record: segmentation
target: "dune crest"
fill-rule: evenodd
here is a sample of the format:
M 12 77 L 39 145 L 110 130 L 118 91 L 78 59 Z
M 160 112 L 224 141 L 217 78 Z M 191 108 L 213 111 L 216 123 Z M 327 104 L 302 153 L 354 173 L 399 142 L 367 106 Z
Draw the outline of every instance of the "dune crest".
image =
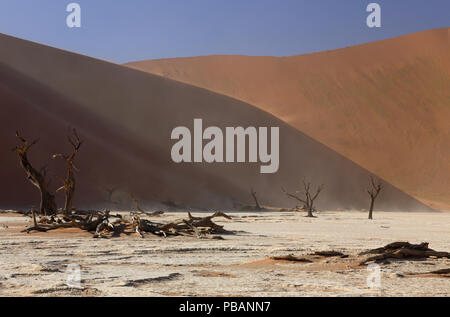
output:
M 263 205 L 290 206 L 294 205 L 279 188 L 296 189 L 304 176 L 314 183 L 326 185 L 326 191 L 318 202 L 320 208 L 367 208 L 368 200 L 366 189 L 371 173 L 268 113 L 244 102 L 203 89 L 132 69 L 0 34 L 0 103 L 2 111 L 0 122 L 0 176 L 2 180 L 0 191 L 0 204 L 4 207 L 15 206 L 29 207 L 37 202 L 37 191 L 27 182 L 14 154 L 9 151 L 16 143 L 14 132 L 18 129 L 24 137 L 32 139 L 40 136 L 41 142 L 30 151 L 31 161 L 39 166 L 47 163 L 53 172 L 53 186 L 58 187 L 58 175 L 64 175 L 64 166 L 48 159 L 51 154 L 70 149 L 66 137 L 68 126 L 74 127 L 85 141 L 77 159 L 79 190 L 76 194 L 74 206 L 103 206 L 107 197 L 105 190 L 117 186 L 125 193 L 132 193 L 145 204 L 149 202 L 173 201 L 187 205 L 205 208 L 230 208 L 234 202 L 247 203 L 251 201 L 250 189 L 255 188 Z M 280 128 L 280 168 L 277 174 L 260 174 L 259 164 L 175 164 L 170 156 L 173 143 L 170 138 L 172 128 L 180 126 L 191 126 L 194 118 L 202 118 L 206 126 L 216 126 L 222 129 L 229 126 L 271 126 Z M 426 206 L 393 186 L 386 184 L 386 189 L 377 207 L 387 210 L 430 210 Z
M 412 195 L 432 205 L 437 202 L 450 205 L 450 76 L 450 28 L 445 28 L 416 33 L 396 38 L 325 52 L 281 58 L 271 57 L 227 56 L 212 56 L 142 61 L 126 64 L 130 67 L 201 87 L 242 100 L 270 113 Z

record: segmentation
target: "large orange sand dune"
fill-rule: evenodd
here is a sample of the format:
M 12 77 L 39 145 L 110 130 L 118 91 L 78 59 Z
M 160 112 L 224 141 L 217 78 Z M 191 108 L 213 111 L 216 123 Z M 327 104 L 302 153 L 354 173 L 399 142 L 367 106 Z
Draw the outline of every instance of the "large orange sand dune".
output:
M 77 128 L 85 142 L 77 160 L 79 186 L 75 202 L 77 206 L 104 206 L 105 195 L 104 189 L 118 186 L 124 192 L 132 193 L 144 203 L 171 200 L 181 203 L 206 208 L 233 206 L 233 201 L 249 204 L 251 186 L 257 191 L 263 204 L 278 206 L 294 206 L 281 191 L 282 186 L 292 190 L 296 189 L 303 176 L 327 187 L 320 199 L 321 208 L 367 208 L 368 200 L 366 189 L 370 173 L 349 160 L 273 116 L 251 105 L 210 91 L 121 66 L 25 41 L 0 34 L 0 207 L 28 207 L 39 202 L 37 192 L 27 181 L 11 149 L 16 143 L 14 133 L 17 128 L 27 138 L 41 137 L 41 141 L 30 152 L 30 158 L 37 167 L 48 163 L 53 189 L 59 185 L 59 176 L 64 175 L 64 163 L 50 160 L 50 154 L 71 150 L 65 137 L 69 126 Z M 205 126 L 217 126 L 223 129 L 228 126 L 280 126 L 280 168 L 278 174 L 260 174 L 259 164 L 176 164 L 171 161 L 170 152 L 173 143 L 170 139 L 172 128 L 179 126 L 192 127 L 193 118 L 203 118 Z M 387 183 L 386 188 L 376 207 L 389 210 L 428 210 L 426 206 Z
M 381 176 L 408 193 L 422 200 L 450 203 L 450 28 L 427 31 L 364 45 L 319 53 L 284 58 L 235 56 L 214 56 L 145 61 L 132 63 L 128 66 L 188 83 L 243 100 L 270 113 L 371 171 Z

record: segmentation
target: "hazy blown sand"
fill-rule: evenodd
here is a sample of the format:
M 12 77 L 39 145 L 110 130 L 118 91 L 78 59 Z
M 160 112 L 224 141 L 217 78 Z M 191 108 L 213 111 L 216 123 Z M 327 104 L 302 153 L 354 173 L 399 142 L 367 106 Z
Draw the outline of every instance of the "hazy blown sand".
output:
M 130 63 L 128 66 L 198 86 L 242 100 L 263 109 L 385 179 L 397 187 L 435 207 L 450 208 L 450 83 L 450 28 L 427 31 L 363 45 L 319 53 L 282 58 L 235 56 L 215 56 L 154 60 Z
M 48 164 L 53 189 L 59 187 L 58 180 L 64 173 L 64 163 L 49 159 L 52 154 L 71 150 L 66 138 L 69 126 L 77 128 L 85 142 L 77 158 L 76 164 L 80 171 L 77 175 L 78 187 L 74 202 L 77 207 L 105 207 L 106 189 L 116 187 L 128 201 L 131 192 L 144 204 L 151 202 L 172 201 L 205 209 L 215 207 L 232 207 L 233 201 L 245 204 L 251 203 L 250 188 L 256 189 L 262 204 L 276 206 L 292 206 L 292 202 L 281 192 L 281 187 L 295 191 L 304 177 L 316 184 L 325 184 L 326 190 L 318 202 L 321 208 L 367 209 L 367 186 L 370 173 L 349 160 L 273 116 L 253 106 L 213 92 L 121 66 L 6 36 L 0 34 L 0 105 L 2 112 L 0 119 L 0 203 L 3 208 L 28 208 L 38 202 L 38 193 L 27 180 L 17 161 L 16 154 L 11 152 L 17 141 L 14 135 L 17 129 L 28 139 L 40 138 L 41 142 L 30 150 L 30 159 L 37 168 Z M 173 143 L 170 139 L 172 129 L 179 126 L 191 127 L 195 118 L 201 118 L 206 126 L 217 126 L 223 129 L 229 126 L 280 127 L 280 168 L 277 174 L 260 174 L 260 164 L 176 164 L 171 161 L 170 154 Z M 377 203 L 380 208 L 392 210 L 427 210 L 426 206 L 387 183 L 382 198 Z
M 368 289 L 366 281 L 369 273 L 365 267 L 359 268 L 350 260 L 324 259 L 316 263 L 289 263 L 270 260 L 269 257 L 292 254 L 302 256 L 315 251 L 335 250 L 352 255 L 367 249 L 380 247 L 394 241 L 429 242 L 431 248 L 442 251 L 448 251 L 450 213 L 394 213 L 376 212 L 374 221 L 366 220 L 367 214 L 359 212 L 321 212 L 316 219 L 305 218 L 302 214 L 289 212 L 253 213 L 231 213 L 233 220 L 217 221 L 227 229 L 236 231 L 236 235 L 224 236 L 225 240 L 201 240 L 183 237 L 163 239 L 148 235 L 144 240 L 133 235 L 107 240 L 95 239 L 89 234 L 72 230 L 28 235 L 19 233 L 27 224 L 27 219 L 13 214 L 0 216 L 0 296 L 69 296 L 73 295 L 90 296 L 218 296 L 222 295 L 249 296 L 450 296 L 450 278 L 426 274 L 412 276 L 408 273 L 425 273 L 450 267 L 450 260 L 394 261 L 382 267 L 381 289 Z M 82 289 L 72 289 L 66 286 L 67 276 L 66 269 L 69 264 L 81 264 Z M 171 213 L 157 220 L 164 221 L 181 216 Z

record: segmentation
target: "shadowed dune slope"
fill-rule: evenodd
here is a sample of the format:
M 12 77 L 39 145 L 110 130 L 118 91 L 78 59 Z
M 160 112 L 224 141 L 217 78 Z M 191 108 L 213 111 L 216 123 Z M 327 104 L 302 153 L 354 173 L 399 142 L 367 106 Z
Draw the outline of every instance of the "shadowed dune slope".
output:
M 233 201 L 250 204 L 250 187 L 256 189 L 263 205 L 294 206 L 280 190 L 281 186 L 291 190 L 298 188 L 303 177 L 326 185 L 326 190 L 320 198 L 320 208 L 367 208 L 368 200 L 366 189 L 370 173 L 352 162 L 266 112 L 246 103 L 203 89 L 117 65 L 6 36 L 0 34 L 0 103 L 2 113 L 0 121 L 0 207 L 27 207 L 38 202 L 37 191 L 27 182 L 14 154 L 10 150 L 16 143 L 14 132 L 17 128 L 28 139 L 40 137 L 41 141 L 30 150 L 30 159 L 38 167 L 48 163 L 53 189 L 60 184 L 57 176 L 64 176 L 64 163 L 50 159 L 51 154 L 70 150 L 66 138 L 69 126 L 77 128 L 85 143 L 78 156 L 77 167 L 78 191 L 74 203 L 84 206 L 105 205 L 105 189 L 118 186 L 124 192 L 131 192 L 144 203 L 170 200 L 189 205 L 207 208 L 232 206 Z M 259 164 L 176 164 L 171 161 L 170 153 L 173 143 L 170 139 L 172 128 L 179 126 L 193 127 L 193 118 L 202 118 L 205 126 L 217 126 L 223 128 L 230 126 L 280 126 L 280 171 L 275 174 L 259 174 Z M 426 206 L 387 183 L 386 188 L 376 207 L 390 210 L 429 210 Z
M 270 113 L 374 173 L 381 176 L 401 189 L 424 201 L 436 201 L 450 204 L 450 28 L 427 31 L 353 47 L 313 54 L 280 58 L 271 57 L 215 56 L 144 61 L 126 64 L 131 67 L 205 88 L 245 101 Z

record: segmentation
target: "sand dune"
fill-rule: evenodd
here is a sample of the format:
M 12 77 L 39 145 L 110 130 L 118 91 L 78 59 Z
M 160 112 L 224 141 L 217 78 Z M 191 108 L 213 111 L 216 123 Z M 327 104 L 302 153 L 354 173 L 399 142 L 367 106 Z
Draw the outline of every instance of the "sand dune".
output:
M 349 160 L 266 112 L 246 103 L 206 90 L 121 66 L 25 41 L 0 34 L 0 101 L 2 112 L 0 123 L 0 207 L 27 207 L 38 202 L 37 192 L 26 180 L 15 155 L 10 150 L 16 143 L 14 132 L 18 128 L 26 138 L 40 137 L 42 141 L 30 151 L 31 160 L 38 166 L 48 163 L 55 189 L 63 172 L 63 163 L 49 160 L 50 154 L 70 150 L 66 138 L 68 126 L 76 127 L 86 142 L 80 153 L 77 165 L 80 171 L 77 175 L 79 185 L 75 203 L 79 206 L 104 205 L 104 188 L 119 186 L 123 192 L 132 192 L 144 203 L 172 200 L 181 203 L 204 208 L 231 207 L 233 200 L 243 203 L 251 202 L 249 191 L 252 186 L 257 191 L 264 205 L 294 206 L 280 190 L 281 185 L 291 190 L 298 188 L 302 176 L 326 185 L 326 190 L 320 200 L 320 208 L 367 208 L 368 200 L 366 187 L 370 173 Z M 192 127 L 193 118 L 202 118 L 207 126 L 280 126 L 280 171 L 276 174 L 259 174 L 259 164 L 176 164 L 171 161 L 170 152 L 173 143 L 170 139 L 172 128 L 179 126 Z M 388 183 L 377 207 L 388 210 L 427 210 L 426 206 Z
M 348 158 L 384 178 L 408 193 L 432 205 L 437 202 L 450 204 L 450 28 L 427 31 L 364 45 L 319 53 L 285 58 L 234 56 L 214 56 L 143 61 L 127 64 L 131 67 L 198 86 L 242 100 L 270 113 Z

